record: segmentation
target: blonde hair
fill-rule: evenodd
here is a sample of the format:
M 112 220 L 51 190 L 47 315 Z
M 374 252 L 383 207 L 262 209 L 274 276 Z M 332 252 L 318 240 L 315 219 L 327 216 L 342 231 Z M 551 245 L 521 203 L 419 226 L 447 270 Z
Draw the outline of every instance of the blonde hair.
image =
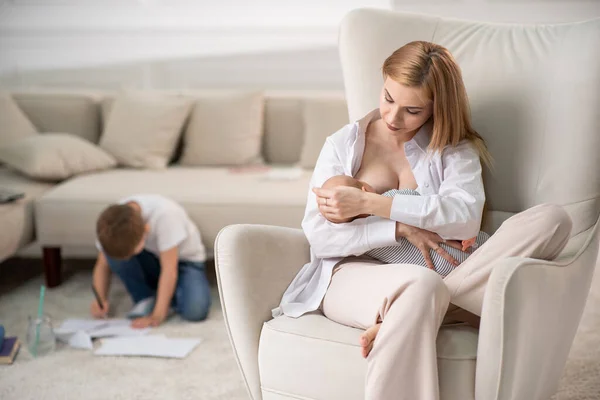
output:
M 384 77 L 389 77 L 402 85 L 423 89 L 427 95 L 433 102 L 433 130 L 429 148 L 433 151 L 442 151 L 446 145 L 456 146 L 463 138 L 471 141 L 477 150 L 481 159 L 488 167 L 492 167 L 493 161 L 484 140 L 472 127 L 469 104 L 460 69 L 450 52 L 442 46 L 430 42 L 420 41 L 415 41 L 405 45 L 397 50 L 385 60 L 382 69 Z

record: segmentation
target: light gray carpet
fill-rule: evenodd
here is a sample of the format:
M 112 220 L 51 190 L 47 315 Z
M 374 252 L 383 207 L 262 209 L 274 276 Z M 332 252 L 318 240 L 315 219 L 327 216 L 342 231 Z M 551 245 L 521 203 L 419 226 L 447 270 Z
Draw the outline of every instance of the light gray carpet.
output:
M 59 399 L 63 400 L 102 399 L 165 399 L 240 400 L 248 398 L 226 334 L 217 294 L 213 288 L 214 303 L 209 319 L 200 323 L 183 322 L 176 317 L 154 331 L 172 337 L 200 337 L 205 340 L 185 360 L 171 360 L 147 358 L 94 357 L 90 351 L 71 349 L 61 345 L 55 353 L 33 360 L 27 350 L 22 349 L 15 364 L 11 366 L 0 366 L 0 400 L 24 400 Z M 600 273 L 597 273 L 592 284 L 592 291 L 558 392 L 552 400 L 600 400 Z M 69 317 L 87 317 L 87 312 L 92 296 L 90 292 L 91 271 L 79 271 L 58 288 L 47 292 L 46 310 L 56 322 Z M 0 299 L 0 320 L 5 325 L 8 334 L 17 335 L 24 341 L 28 315 L 35 313 L 41 278 L 35 278 L 14 289 Z M 121 284 L 114 282 L 112 304 L 118 306 L 115 313 L 122 316 L 131 304 Z
M 0 400 L 30 400 L 145 399 L 193 399 L 212 400 L 247 399 L 246 391 L 232 351 L 224 325 L 217 290 L 213 287 L 213 304 L 208 320 L 197 323 L 184 322 L 176 316 L 160 327 L 153 329 L 153 333 L 160 333 L 176 338 L 199 337 L 204 341 L 184 360 L 169 359 L 112 357 L 95 356 L 88 350 L 76 350 L 60 344 L 55 353 L 34 359 L 24 347 L 12 366 L 0 366 Z M 93 296 L 90 289 L 91 271 L 79 271 L 59 287 L 46 292 L 46 311 L 57 322 L 69 317 L 88 318 L 88 308 Z M 25 342 L 28 315 L 36 313 L 41 278 L 35 278 L 0 298 L 0 318 L 9 335 L 17 335 Z M 122 317 L 132 305 L 121 283 L 114 279 L 110 306 L 116 305 L 115 314 Z

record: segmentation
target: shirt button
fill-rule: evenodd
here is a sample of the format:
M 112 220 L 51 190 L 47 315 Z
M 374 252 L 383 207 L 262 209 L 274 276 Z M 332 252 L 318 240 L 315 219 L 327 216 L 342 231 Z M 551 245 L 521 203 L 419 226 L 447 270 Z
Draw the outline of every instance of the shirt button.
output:
M 406 146 L 406 150 L 412 150 L 413 148 L 414 147 L 410 144 L 409 144 L 407 145 Z
M 424 185 L 427 189 L 429 187 L 429 183 L 426 182 Z

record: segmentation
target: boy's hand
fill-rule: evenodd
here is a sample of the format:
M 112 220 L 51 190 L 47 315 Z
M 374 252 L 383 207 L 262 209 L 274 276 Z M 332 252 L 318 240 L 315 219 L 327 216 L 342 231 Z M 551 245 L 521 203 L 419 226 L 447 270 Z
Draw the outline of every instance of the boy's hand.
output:
M 165 319 L 165 317 L 154 314 L 151 315 L 134 319 L 131 325 L 133 328 L 140 329 L 148 327 L 155 327 L 160 325 Z
M 90 311 L 91 315 L 95 318 L 106 318 L 108 314 L 109 309 L 109 305 L 108 301 L 105 301 L 102 308 L 100 306 L 96 300 L 93 300 L 90 306 Z

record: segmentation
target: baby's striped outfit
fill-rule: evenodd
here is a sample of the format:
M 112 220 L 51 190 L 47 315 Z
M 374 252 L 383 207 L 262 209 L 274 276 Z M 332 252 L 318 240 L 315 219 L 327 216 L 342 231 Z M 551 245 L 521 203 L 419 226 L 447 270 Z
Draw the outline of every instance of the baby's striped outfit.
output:
M 366 255 L 388 264 L 415 264 L 427 267 L 425 260 L 420 250 L 405 238 L 401 238 L 397 245 L 379 248 L 368 251 Z M 454 266 L 436 252 L 430 249 L 430 255 L 436 272 L 445 277 L 455 268 Z M 439 245 L 450 254 L 455 259 L 460 263 L 464 262 L 470 254 L 457 249 L 442 243 Z M 383 193 L 384 196 L 393 197 L 396 195 L 420 195 L 417 191 L 409 189 L 394 189 Z M 491 237 L 486 232 L 479 232 L 476 239 L 476 243 L 470 248 L 474 251 Z

